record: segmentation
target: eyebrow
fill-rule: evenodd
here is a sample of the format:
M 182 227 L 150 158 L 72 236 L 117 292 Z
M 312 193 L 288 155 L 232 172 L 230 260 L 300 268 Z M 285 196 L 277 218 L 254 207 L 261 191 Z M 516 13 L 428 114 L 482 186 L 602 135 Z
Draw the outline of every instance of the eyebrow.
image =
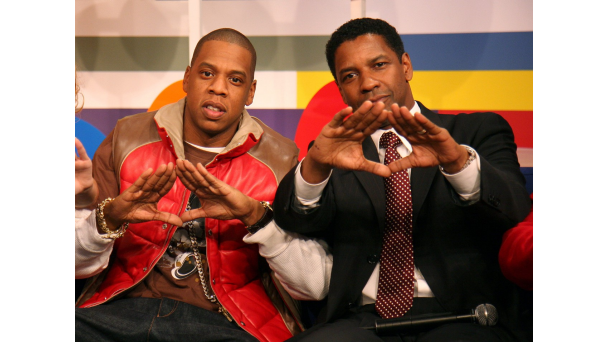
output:
M 231 75 L 234 74 L 239 75 L 246 79 L 248 78 L 247 73 L 241 70 L 232 70 L 227 73 Z M 201 62 L 198 66 L 199 70 L 202 67 L 207 67 L 216 70 L 217 68 L 216 66 L 207 62 Z
M 387 59 L 390 57 L 389 56 L 385 54 L 381 54 L 373 58 L 368 61 L 369 64 L 373 64 L 382 59 Z M 339 70 L 338 75 L 340 75 L 340 76 L 345 73 L 348 72 L 352 71 L 356 69 L 354 66 L 348 66 L 344 68 Z

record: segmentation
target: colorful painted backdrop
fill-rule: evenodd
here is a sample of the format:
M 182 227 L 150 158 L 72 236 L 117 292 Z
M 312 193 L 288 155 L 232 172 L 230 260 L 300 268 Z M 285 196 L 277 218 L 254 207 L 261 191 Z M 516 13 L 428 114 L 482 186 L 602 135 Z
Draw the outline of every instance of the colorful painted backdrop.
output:
M 503 115 L 513 127 L 521 166 L 531 167 L 533 146 L 533 41 L 531 0 L 430 0 L 426 1 L 366 0 L 365 16 L 384 19 L 396 27 L 412 60 L 414 71 L 412 86 L 414 97 L 429 108 L 442 113 L 493 111 Z M 82 139 L 88 149 L 93 151 L 121 117 L 149 110 L 158 97 L 179 95 L 181 78 L 189 61 L 188 1 L 130 0 L 76 0 L 76 60 L 86 108 L 76 118 L 76 136 Z M 202 34 L 223 27 L 232 27 L 249 36 L 258 54 L 256 73 L 258 84 L 255 100 L 248 110 L 285 136 L 295 140 L 303 150 L 310 136 L 317 135 L 298 128 L 304 112 L 313 97 L 332 80 L 324 55 L 324 47 L 331 33 L 351 17 L 350 0 L 262 0 L 258 1 L 201 1 L 200 6 Z

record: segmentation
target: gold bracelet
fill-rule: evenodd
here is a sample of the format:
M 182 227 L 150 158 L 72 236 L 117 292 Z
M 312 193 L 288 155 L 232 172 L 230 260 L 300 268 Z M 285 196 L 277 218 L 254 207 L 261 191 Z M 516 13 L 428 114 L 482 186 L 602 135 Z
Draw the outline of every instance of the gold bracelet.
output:
M 106 205 L 112 202 L 115 198 L 108 198 L 98 204 L 96 211 L 96 221 L 98 226 L 102 231 L 106 233 L 106 236 L 102 236 L 105 238 L 112 239 L 114 240 L 123 236 L 127 229 L 129 224 L 128 222 L 121 225 L 116 231 L 111 231 L 108 227 L 104 215 L 104 209 Z

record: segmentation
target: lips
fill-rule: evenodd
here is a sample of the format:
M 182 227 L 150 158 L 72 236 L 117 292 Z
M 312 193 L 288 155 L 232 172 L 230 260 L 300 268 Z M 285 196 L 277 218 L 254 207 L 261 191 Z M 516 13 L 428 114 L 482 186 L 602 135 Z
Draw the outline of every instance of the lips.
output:
M 226 112 L 226 108 L 221 103 L 210 101 L 205 101 L 207 102 L 203 103 L 202 108 L 207 117 L 211 119 L 218 119 Z
M 390 96 L 385 94 L 383 95 L 377 95 L 367 99 L 373 103 L 380 102 L 380 101 L 385 102 L 389 97 Z

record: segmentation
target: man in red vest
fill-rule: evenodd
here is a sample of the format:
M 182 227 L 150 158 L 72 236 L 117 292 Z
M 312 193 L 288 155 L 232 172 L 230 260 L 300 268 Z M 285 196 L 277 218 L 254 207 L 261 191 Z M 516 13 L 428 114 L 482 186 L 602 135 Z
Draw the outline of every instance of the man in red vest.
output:
M 256 53 L 250 41 L 239 32 L 231 29 L 219 29 L 208 34 L 199 41 L 183 79 L 184 99 L 153 112 L 138 114 L 121 119 L 98 149 L 93 161 L 94 177 L 99 185 L 99 203 L 88 223 L 88 237 L 83 234 L 81 246 L 89 246 L 88 253 L 100 252 L 86 262 L 101 263 L 76 304 L 76 340 L 99 341 L 139 340 L 196 341 L 283 341 L 301 330 L 274 283 L 264 259 L 259 256 L 257 244 L 246 244 L 242 239 L 249 233 L 254 233 L 272 221 L 272 204 L 278 183 L 297 162 L 298 149 L 293 143 L 248 114 L 244 107 L 252 103 L 256 88 L 254 76 Z M 241 207 L 229 208 L 232 220 L 226 216 L 221 203 L 205 197 L 201 184 L 176 177 L 175 163 L 182 165 L 203 167 L 209 173 L 246 195 Z

